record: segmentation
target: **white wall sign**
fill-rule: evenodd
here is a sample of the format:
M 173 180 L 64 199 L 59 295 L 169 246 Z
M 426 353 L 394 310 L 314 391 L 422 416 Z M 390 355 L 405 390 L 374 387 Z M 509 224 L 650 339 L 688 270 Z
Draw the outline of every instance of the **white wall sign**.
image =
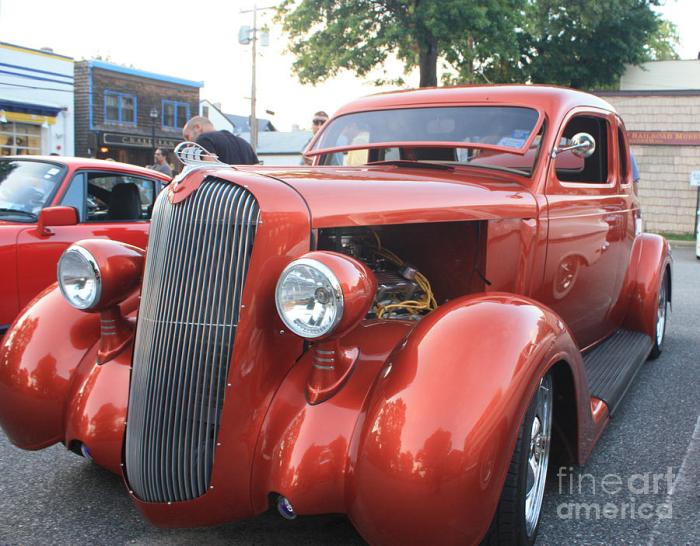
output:
M 690 186 L 699 187 L 700 187 L 700 171 L 691 171 L 690 178 Z

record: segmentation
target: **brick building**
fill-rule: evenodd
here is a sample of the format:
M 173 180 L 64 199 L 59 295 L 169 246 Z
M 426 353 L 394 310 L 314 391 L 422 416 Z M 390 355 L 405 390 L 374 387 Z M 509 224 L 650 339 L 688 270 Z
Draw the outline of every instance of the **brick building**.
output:
M 185 122 L 193 115 L 197 114 L 199 107 L 199 93 L 202 83 L 143 71 L 97 60 L 75 62 L 75 155 L 86 157 L 109 158 L 132 164 L 142 165 L 153 164 L 153 147 L 159 147 L 171 151 L 182 139 L 181 132 Z
M 695 232 L 698 202 L 698 188 L 690 186 L 691 171 L 700 171 L 700 60 L 646 62 L 642 67 L 630 67 L 621 80 L 621 91 L 596 93 L 612 104 L 623 118 L 628 132 L 631 149 L 638 163 L 640 172 L 639 194 L 642 204 L 647 231 L 684 234 Z

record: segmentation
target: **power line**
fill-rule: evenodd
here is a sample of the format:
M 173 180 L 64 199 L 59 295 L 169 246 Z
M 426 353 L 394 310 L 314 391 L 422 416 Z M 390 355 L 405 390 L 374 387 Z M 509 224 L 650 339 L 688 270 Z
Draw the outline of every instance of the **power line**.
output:
M 46 87 L 36 86 L 32 86 L 19 84 L 9 83 L 0 82 L 0 86 L 7 87 L 14 87 L 30 89 L 35 90 L 42 90 L 63 92 L 79 94 L 89 94 L 89 92 L 77 91 L 70 89 L 63 89 Z

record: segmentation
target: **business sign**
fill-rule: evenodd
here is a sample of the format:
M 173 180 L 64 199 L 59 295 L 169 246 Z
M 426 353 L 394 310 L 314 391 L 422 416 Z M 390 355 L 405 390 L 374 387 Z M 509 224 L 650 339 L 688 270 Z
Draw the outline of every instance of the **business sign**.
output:
M 690 177 L 690 186 L 696 187 L 700 187 L 700 171 L 692 171 Z
M 102 133 L 102 144 L 109 146 L 140 148 L 153 148 L 152 140 L 151 136 L 134 135 L 115 133 Z M 168 149 L 173 149 L 182 141 L 179 139 L 173 139 L 156 137 L 156 143 L 155 147 L 160 147 Z
M 630 144 L 645 145 L 660 145 L 683 146 L 700 146 L 700 131 L 627 131 L 628 138 Z

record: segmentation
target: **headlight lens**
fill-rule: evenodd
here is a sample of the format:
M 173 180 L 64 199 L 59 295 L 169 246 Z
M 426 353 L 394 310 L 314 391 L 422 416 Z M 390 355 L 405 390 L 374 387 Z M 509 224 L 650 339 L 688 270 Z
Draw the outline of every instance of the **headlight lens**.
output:
M 328 267 L 315 260 L 302 258 L 291 263 L 283 272 L 277 284 L 276 293 L 276 304 L 279 315 L 288 328 L 301 337 L 312 339 L 319 338 L 330 332 L 339 322 L 343 313 L 343 293 L 338 279 Z
M 89 252 L 82 247 L 76 245 L 68 248 L 60 258 L 58 266 L 58 282 L 63 295 L 70 305 L 78 309 L 85 310 L 94 306 L 99 300 L 101 289 L 101 280 L 99 268 L 95 259 Z

